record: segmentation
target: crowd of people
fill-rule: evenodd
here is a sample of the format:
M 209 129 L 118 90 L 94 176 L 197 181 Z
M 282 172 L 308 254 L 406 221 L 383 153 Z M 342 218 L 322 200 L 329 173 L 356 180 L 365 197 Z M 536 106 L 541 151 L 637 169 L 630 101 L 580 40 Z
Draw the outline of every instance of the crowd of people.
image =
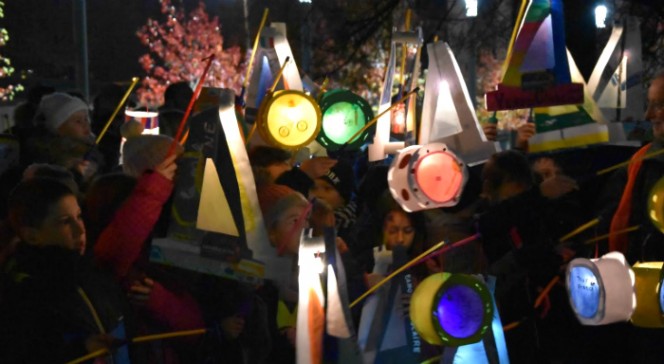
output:
M 0 176 L 3 196 L 0 202 L 0 363 L 66 363 L 91 353 L 100 354 L 89 363 L 295 363 L 297 300 L 297 265 L 293 267 L 291 284 L 279 285 L 267 280 L 258 286 L 150 262 L 151 239 L 164 234 L 181 148 L 168 156 L 165 148 L 148 149 L 156 154 L 140 163 L 132 159 L 146 156 L 120 153 L 122 137 L 137 142 L 142 136 L 129 134 L 123 114 L 111 122 L 103 139 L 96 141 L 123 95 L 123 88 L 112 84 L 99 92 L 90 106 L 80 96 L 45 87 L 33 87 L 26 103 L 16 108 L 14 127 L 8 131 L 20 144 L 20 159 Z M 575 257 L 597 257 L 611 250 L 623 252 L 630 263 L 664 260 L 664 235 L 648 220 L 647 201 L 655 183 L 664 177 L 664 154 L 641 160 L 642 155 L 664 148 L 664 73 L 651 80 L 645 117 L 652 124 L 654 140 L 634 153 L 633 162 L 604 179 L 580 179 L 555 155 L 529 155 L 528 140 L 537 131 L 532 123 L 519 128 L 514 148 L 496 153 L 485 163 L 469 168 L 469 176 L 457 206 L 414 212 L 406 212 L 388 191 L 388 162 L 369 163 L 361 151 L 306 159 L 296 164 L 291 152 L 272 146 L 252 146 L 248 151 L 269 243 L 279 255 L 297 257 L 302 229 L 311 228 L 315 236 L 333 228 L 346 273 L 348 293 L 352 301 L 382 280 L 387 272 L 376 270 L 376 249 L 403 252 L 412 259 L 440 241 L 453 242 L 479 234 L 476 241 L 430 259 L 409 270 L 416 284 L 435 272 L 465 273 L 496 277 L 495 298 L 505 332 L 511 363 L 652 363 L 664 361 L 664 329 L 641 329 L 625 323 L 585 328 L 575 319 L 562 278 L 544 297 L 544 304 L 535 305 L 535 299 L 554 277 L 564 277 L 566 264 Z M 159 118 L 162 135 L 157 142 L 169 146 L 192 92 L 186 83 L 169 86 Z M 131 345 L 131 338 L 150 334 L 205 329 L 198 334 Z M 592 244 L 583 244 L 586 239 L 638 225 L 641 229 Z M 596 217 L 598 225 L 562 243 L 560 238 Z M 430 346 L 423 350 L 418 362 L 442 353 L 446 348 Z M 362 320 L 360 304 L 351 313 L 356 328 Z M 325 362 L 334 362 L 333 345 L 325 348 Z M 486 136 L 495 139 L 495 127 L 485 126 Z M 397 357 L 379 356 L 381 362 L 399 362 Z

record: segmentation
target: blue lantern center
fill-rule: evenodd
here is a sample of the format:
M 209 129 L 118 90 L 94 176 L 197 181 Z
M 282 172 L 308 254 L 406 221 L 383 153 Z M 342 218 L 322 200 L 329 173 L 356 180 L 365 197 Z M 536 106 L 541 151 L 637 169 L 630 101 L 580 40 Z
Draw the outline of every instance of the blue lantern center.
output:
M 484 316 L 484 306 L 481 298 L 477 291 L 470 287 L 465 285 L 450 285 L 441 296 L 436 308 L 438 321 L 442 329 L 450 335 L 457 338 L 466 338 L 476 334 L 482 324 Z
M 664 279 L 662 280 L 660 280 L 659 289 L 659 298 L 660 312 L 664 314 L 664 287 L 662 286 L 664 283 Z
M 570 269 L 569 285 L 569 289 L 574 310 L 581 316 L 585 318 L 592 318 L 596 316 L 600 302 L 600 288 L 597 278 L 591 269 L 581 266 L 577 266 Z

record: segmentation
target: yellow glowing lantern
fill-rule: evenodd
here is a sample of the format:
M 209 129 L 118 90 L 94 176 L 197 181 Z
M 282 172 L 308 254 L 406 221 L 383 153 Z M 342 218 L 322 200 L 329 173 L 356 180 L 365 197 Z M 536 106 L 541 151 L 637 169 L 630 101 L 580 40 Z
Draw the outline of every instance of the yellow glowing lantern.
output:
M 259 111 L 258 129 L 261 136 L 266 142 L 278 147 L 288 149 L 297 149 L 310 143 L 319 133 L 321 126 L 321 111 L 318 105 L 312 97 L 300 91 L 290 90 L 282 90 L 266 96 L 262 102 Z
M 650 193 L 648 200 L 648 213 L 651 221 L 660 231 L 664 233 L 664 178 L 661 178 L 653 187 Z
M 490 327 L 493 317 L 493 302 L 491 294 L 485 283 L 475 276 L 463 274 L 438 273 L 428 277 L 420 283 L 413 293 L 410 303 L 410 318 L 421 338 L 433 345 L 459 346 L 478 342 Z
M 632 323 L 636 326 L 650 328 L 660 328 L 664 327 L 664 317 L 662 313 L 661 301 L 662 295 L 661 289 L 662 275 L 662 262 L 644 262 L 635 264 L 632 268 L 635 275 L 635 290 L 637 303 L 636 308 L 631 318 Z

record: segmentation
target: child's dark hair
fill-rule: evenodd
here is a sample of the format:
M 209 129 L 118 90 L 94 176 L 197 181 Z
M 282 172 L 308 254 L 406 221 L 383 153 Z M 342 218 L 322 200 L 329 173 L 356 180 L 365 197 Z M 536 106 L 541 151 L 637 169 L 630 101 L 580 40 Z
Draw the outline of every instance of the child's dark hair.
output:
M 21 227 L 39 227 L 47 216 L 51 207 L 63 198 L 67 196 L 75 196 L 71 189 L 64 184 L 54 179 L 41 177 L 37 177 L 26 181 L 20 182 L 13 190 L 10 195 L 8 200 L 9 220 L 12 227 L 17 233 Z
M 532 186 L 535 180 L 532 170 L 528 161 L 524 154 L 520 152 L 512 150 L 507 150 L 493 155 L 490 160 L 491 163 L 489 167 L 484 169 L 482 173 L 482 179 L 489 182 L 492 188 L 496 188 L 506 182 L 513 182 L 520 183 L 528 187 Z

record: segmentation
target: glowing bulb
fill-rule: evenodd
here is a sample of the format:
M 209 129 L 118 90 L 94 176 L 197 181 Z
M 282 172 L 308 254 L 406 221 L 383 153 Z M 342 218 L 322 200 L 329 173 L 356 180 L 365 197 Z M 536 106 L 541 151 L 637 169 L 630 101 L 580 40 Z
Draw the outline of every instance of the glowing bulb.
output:
M 466 16 L 469 17 L 476 17 L 478 14 L 478 0 L 467 0 L 465 1 L 466 11 Z
M 595 9 L 595 20 L 596 28 L 605 28 L 606 26 L 606 19 L 608 11 L 606 6 L 604 5 L 598 5 Z

